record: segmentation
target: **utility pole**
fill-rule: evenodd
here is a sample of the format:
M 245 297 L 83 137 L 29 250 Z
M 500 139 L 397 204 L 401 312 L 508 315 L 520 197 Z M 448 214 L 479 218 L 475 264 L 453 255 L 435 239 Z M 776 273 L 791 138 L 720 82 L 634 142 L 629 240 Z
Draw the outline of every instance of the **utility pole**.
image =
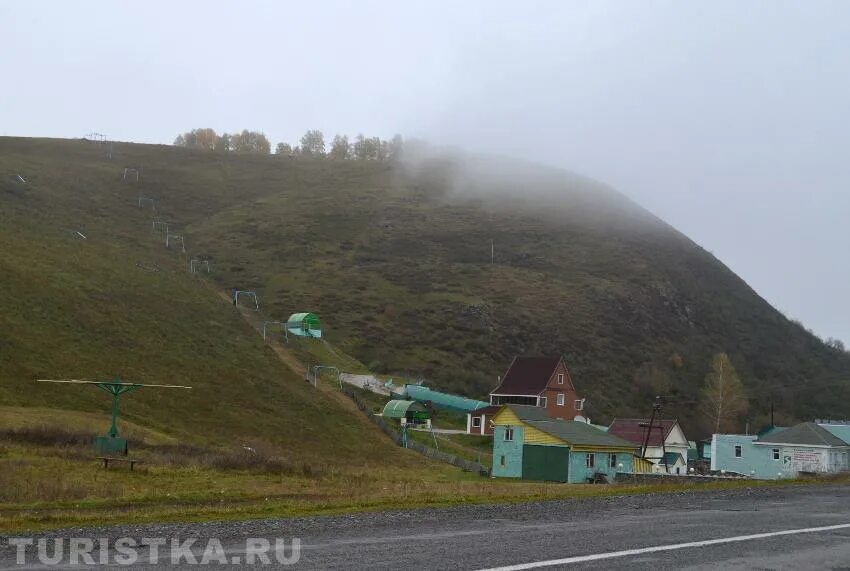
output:
M 649 423 L 642 423 L 639 425 L 647 427 L 646 433 L 641 451 L 641 458 L 645 460 L 650 437 L 657 417 L 659 422 L 657 427 L 660 433 L 661 445 L 663 455 L 661 460 L 664 462 L 665 470 L 669 474 L 669 465 L 666 458 L 666 447 L 664 430 L 661 416 L 665 402 L 672 402 L 671 397 L 664 395 L 657 395 L 655 399 Z

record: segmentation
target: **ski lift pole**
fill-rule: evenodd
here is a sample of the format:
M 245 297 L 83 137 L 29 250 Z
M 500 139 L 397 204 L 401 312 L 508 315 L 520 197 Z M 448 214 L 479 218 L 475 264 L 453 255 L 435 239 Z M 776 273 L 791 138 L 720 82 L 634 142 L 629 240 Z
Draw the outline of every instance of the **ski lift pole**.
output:
M 96 383 L 96 387 L 110 394 L 112 398 L 111 424 L 108 436 L 114 438 L 118 437 L 117 421 L 119 409 L 118 405 L 120 395 L 135 391 L 143 387 L 138 384 L 124 384 L 120 383 L 120 379 L 116 376 L 114 380 Z
M 64 380 L 42 379 L 37 379 L 37 382 L 64 383 L 69 384 L 87 384 L 96 386 L 99 389 L 110 394 L 112 399 L 111 408 L 111 422 L 108 437 L 111 439 L 118 439 L 119 436 L 117 423 L 119 412 L 119 399 L 121 395 L 133 392 L 144 387 L 192 389 L 192 387 L 179 385 L 147 384 L 127 382 L 123 382 L 117 374 L 112 380 L 90 380 L 68 379 Z

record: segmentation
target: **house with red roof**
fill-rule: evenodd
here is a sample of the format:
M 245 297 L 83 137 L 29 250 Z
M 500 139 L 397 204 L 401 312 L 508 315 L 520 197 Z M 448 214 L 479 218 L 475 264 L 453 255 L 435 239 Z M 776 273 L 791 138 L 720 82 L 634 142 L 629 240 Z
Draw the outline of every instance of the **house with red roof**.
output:
M 687 473 L 687 458 L 689 443 L 677 420 L 664 420 L 654 419 L 650 431 L 650 419 L 615 419 L 608 428 L 608 433 L 635 444 L 636 454 L 639 458 L 645 445 L 645 459 L 653 464 L 652 473 L 666 473 L 683 475 Z
M 574 386 L 563 357 L 528 357 L 518 356 L 513 359 L 504 376 L 500 378 L 500 385 L 490 393 L 490 407 L 500 407 L 507 404 L 529 405 L 542 408 L 551 419 L 587 421 L 583 415 L 585 400 L 579 396 Z M 493 429 L 482 424 L 487 431 L 491 433 Z

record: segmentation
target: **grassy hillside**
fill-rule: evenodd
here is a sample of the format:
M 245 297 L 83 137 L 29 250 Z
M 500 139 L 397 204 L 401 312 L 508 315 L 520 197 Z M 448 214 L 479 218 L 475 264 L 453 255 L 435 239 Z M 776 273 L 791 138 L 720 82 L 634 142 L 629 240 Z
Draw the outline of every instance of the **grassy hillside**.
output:
M 656 391 L 680 395 L 671 412 L 697 425 L 694 400 L 715 351 L 729 352 L 751 394 L 753 424 L 765 418 L 772 398 L 781 417 L 850 416 L 850 357 L 834 352 L 771 307 L 710 254 L 613 191 L 578 178 L 519 164 L 430 160 L 411 170 L 400 165 L 213 154 L 159 146 L 119 144 L 110 162 L 96 146 L 79 141 L 1 139 L 3 237 L 16 245 L 2 263 L 10 266 L 13 297 L 4 300 L 2 334 L 2 356 L 3 402 L 41 404 L 60 388 L 7 388 L 8 380 L 67 370 L 108 372 L 193 384 L 213 372 L 226 379 L 217 395 L 194 391 L 191 399 L 229 398 L 239 412 L 251 406 L 272 414 L 268 377 L 277 365 L 258 342 L 225 333 L 247 326 L 212 297 L 208 287 L 186 279 L 184 264 L 167 266 L 176 257 L 150 238 L 150 212 L 135 207 L 139 193 L 158 199 L 158 214 L 175 224 L 192 254 L 208 256 L 216 269 L 211 279 L 220 295 L 235 286 L 257 290 L 265 317 L 284 318 L 294 311 L 318 312 L 331 342 L 378 372 L 416 372 L 442 387 L 482 397 L 517 353 L 565 354 L 578 389 L 589 397 L 593 420 L 646 412 Z M 171 417 L 157 408 L 169 396 L 139 393 L 128 399 L 129 419 Z M 184 431 L 223 430 L 220 415 L 205 421 L 201 414 L 185 423 Z M 84 283 L 59 279 L 76 263 L 91 269 L 93 279 Z M 123 165 L 144 165 L 141 183 L 119 181 Z M 280 404 L 311 396 L 301 380 L 289 378 L 293 398 L 280 397 Z M 102 406 L 99 395 L 77 395 L 74 406 Z M 154 273 L 139 269 L 137 262 L 160 264 L 172 269 Z M 270 427 L 262 421 L 243 429 L 260 436 Z M 30 177 L 28 186 L 10 182 L 15 171 Z M 90 237 L 84 242 L 72 234 L 78 227 Z M 490 264 L 490 239 L 495 243 L 495 263 Z
M 345 400 L 320 392 L 305 383 L 303 374 L 284 365 L 250 325 L 209 282 L 189 276 L 187 254 L 166 250 L 151 230 L 150 213 L 136 207 L 137 189 L 121 181 L 118 161 L 107 162 L 98 148 L 81 143 L 2 139 L 0 143 L 0 240 L 4 244 L 0 264 L 0 282 L 5 293 L 0 299 L 0 414 L 8 420 L 16 408 L 32 416 L 35 408 L 53 410 L 53 421 L 69 428 L 92 429 L 91 415 L 83 422 L 77 412 L 100 414 L 100 433 L 107 427 L 109 399 L 93 387 L 34 383 L 35 378 L 110 378 L 116 374 L 136 382 L 190 385 L 194 390 L 144 389 L 121 398 L 121 418 L 129 425 L 164 434 L 187 444 L 239 448 L 246 443 L 272 446 L 291 462 L 365 469 L 376 464 L 406 466 L 409 460 L 358 414 Z M 12 183 L 8 174 L 24 173 L 28 184 Z

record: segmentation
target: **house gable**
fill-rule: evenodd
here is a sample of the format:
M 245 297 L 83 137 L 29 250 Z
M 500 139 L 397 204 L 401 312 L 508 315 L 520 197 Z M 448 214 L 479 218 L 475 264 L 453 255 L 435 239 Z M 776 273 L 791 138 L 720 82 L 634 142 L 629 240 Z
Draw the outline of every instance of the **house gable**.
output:
M 523 427 L 523 444 L 544 444 L 559 445 L 566 446 L 565 442 L 552 435 L 527 424 L 518 417 L 516 413 L 506 406 L 498 413 L 494 417 L 492 421 L 495 426 L 504 426 L 506 425 Z
M 563 358 L 561 357 L 551 374 L 545 389 L 556 390 L 575 393 L 576 391 L 565 362 Z M 563 382 L 559 382 L 559 376 L 563 374 Z
M 562 357 L 522 357 L 516 356 L 512 362 L 501 381 L 500 385 L 492 391 L 490 395 L 518 396 L 537 397 L 545 390 L 557 366 L 563 361 Z
M 677 420 L 665 438 L 665 446 L 668 447 L 674 446 L 679 447 L 689 448 L 690 446 L 688 441 Z

